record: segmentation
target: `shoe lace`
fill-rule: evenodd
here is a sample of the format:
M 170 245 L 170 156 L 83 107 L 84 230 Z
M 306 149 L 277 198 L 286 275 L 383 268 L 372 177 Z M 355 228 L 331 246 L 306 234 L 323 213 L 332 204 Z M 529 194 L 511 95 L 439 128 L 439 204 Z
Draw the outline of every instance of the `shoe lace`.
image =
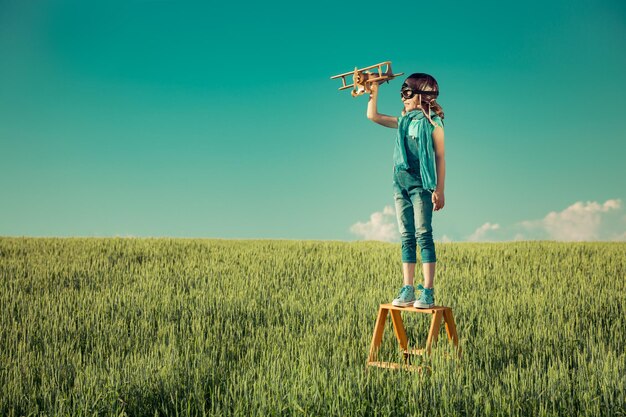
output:
M 418 297 L 422 300 L 432 300 L 433 298 L 433 292 L 431 291 L 427 292 L 423 286 L 423 285 L 420 284 L 419 286 L 421 291 L 420 297 Z
M 398 298 L 401 298 L 404 294 L 406 292 L 409 290 L 409 286 L 405 285 L 400 290 L 398 296 Z
M 400 290 L 398 296 L 399 297 L 400 297 L 406 292 L 410 290 L 411 286 L 407 285 L 404 285 Z M 422 293 L 424 289 L 423 284 L 419 284 L 413 289 L 416 291 L 422 291 Z

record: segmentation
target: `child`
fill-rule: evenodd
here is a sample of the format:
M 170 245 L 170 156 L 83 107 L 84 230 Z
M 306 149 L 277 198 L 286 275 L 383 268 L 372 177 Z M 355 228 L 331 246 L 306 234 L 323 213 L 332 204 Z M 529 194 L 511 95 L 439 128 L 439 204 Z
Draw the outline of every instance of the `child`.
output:
M 391 304 L 403 307 L 413 305 L 417 308 L 428 308 L 434 306 L 434 281 L 436 258 L 431 226 L 432 212 L 442 209 L 445 203 L 444 191 L 445 171 L 444 149 L 443 110 L 436 100 L 439 93 L 438 84 L 432 76 L 422 73 L 414 73 L 407 78 L 401 88 L 401 99 L 404 105 L 401 118 L 378 113 L 377 106 L 378 84 L 373 82 L 367 109 L 367 117 L 374 122 L 390 128 L 398 128 L 394 152 L 393 186 L 396 212 L 401 236 L 404 285 Z M 416 265 L 416 243 L 419 243 L 425 285 L 418 285 L 417 289 L 421 291 L 417 301 L 413 285 Z

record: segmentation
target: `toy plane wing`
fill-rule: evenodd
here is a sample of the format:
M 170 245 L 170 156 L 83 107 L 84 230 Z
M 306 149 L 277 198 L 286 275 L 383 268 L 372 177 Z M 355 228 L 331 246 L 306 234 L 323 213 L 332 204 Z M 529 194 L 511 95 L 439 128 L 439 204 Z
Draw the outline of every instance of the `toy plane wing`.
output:
M 375 82 L 381 83 L 386 82 L 405 73 L 401 73 L 393 74 L 390 61 L 386 61 L 378 64 L 362 68 L 355 67 L 354 71 L 348 72 L 330 77 L 332 79 L 342 78 L 342 85 L 339 90 L 354 88 L 351 93 L 353 98 L 366 92 L 371 92 L 370 85 Z M 352 74 L 352 84 L 347 84 L 346 78 Z

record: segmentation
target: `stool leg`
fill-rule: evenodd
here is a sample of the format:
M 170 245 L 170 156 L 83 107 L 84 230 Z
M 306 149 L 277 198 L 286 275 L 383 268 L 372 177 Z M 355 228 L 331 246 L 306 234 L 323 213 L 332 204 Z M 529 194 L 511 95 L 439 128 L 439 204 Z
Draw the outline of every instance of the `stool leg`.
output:
M 457 351 L 457 355 L 460 359 L 461 355 L 461 351 L 458 345 L 458 337 L 455 323 L 453 315 L 452 310 L 444 310 L 444 317 L 445 325 L 448 337 L 448 339 L 452 341 Z
M 439 332 L 442 320 L 443 315 L 441 311 L 436 311 L 433 315 L 432 322 L 431 320 L 431 325 L 428 337 L 426 344 L 426 351 L 430 356 L 432 344 L 437 342 Z
M 368 361 L 368 362 L 372 362 L 376 361 L 378 349 L 379 349 L 382 339 L 385 323 L 387 316 L 388 312 L 387 308 L 379 307 L 379 311 L 376 322 L 372 339 Z
M 450 310 L 445 310 L 443 314 L 444 314 L 444 319 L 446 330 L 448 337 L 453 343 L 456 348 L 458 345 L 458 338 L 456 330 L 456 327 L 452 311 Z
M 408 347 L 408 342 L 406 333 L 401 316 L 401 312 L 397 310 L 391 310 L 391 314 L 394 330 L 395 335 L 402 349 L 406 351 Z

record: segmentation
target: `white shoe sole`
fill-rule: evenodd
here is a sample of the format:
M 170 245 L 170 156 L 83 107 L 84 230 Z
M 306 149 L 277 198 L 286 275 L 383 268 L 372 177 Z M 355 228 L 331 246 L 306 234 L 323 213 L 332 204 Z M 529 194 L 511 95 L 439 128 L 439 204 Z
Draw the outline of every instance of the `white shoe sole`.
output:
M 413 301 L 407 302 L 402 302 L 394 300 L 393 299 L 392 304 L 393 306 L 400 307 L 407 307 L 412 306 L 414 302 Z
M 434 307 L 435 304 L 425 304 L 417 303 L 417 302 L 412 305 L 416 308 L 429 308 Z

